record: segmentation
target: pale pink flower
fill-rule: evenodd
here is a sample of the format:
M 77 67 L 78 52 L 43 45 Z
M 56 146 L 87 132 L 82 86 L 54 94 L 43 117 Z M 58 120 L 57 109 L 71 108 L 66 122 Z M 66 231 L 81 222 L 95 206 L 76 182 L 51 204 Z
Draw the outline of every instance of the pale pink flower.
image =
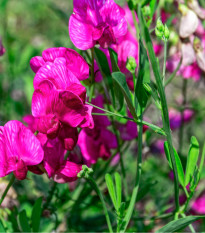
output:
M 44 154 L 43 150 L 39 141 L 28 128 L 25 127 L 21 122 L 17 121 L 8 121 L 5 125 L 0 127 L 0 177 L 3 177 L 11 173 L 12 171 L 17 179 L 22 180 L 26 178 L 28 170 L 28 166 L 38 165 L 43 160 Z
M 50 48 L 43 51 L 42 56 L 37 56 L 32 58 L 30 62 L 31 69 L 36 73 L 43 66 L 48 65 L 52 66 L 52 63 L 57 63 L 56 59 L 60 62 L 64 63 L 64 64 L 68 71 L 67 71 L 71 76 L 75 76 L 78 80 L 84 80 L 88 78 L 89 78 L 89 67 L 88 65 L 82 56 L 81 56 L 75 51 L 71 49 L 62 47 L 58 47 L 56 48 Z
M 119 6 L 112 0 L 74 0 L 73 3 L 74 7 L 73 12 L 74 12 L 71 16 L 69 22 L 69 32 L 71 40 L 78 49 L 85 50 L 91 48 L 95 46 L 95 44 L 100 44 L 100 46 L 104 48 L 108 48 L 111 44 L 115 44 L 118 38 L 126 34 L 127 30 L 127 24 L 125 18 L 125 13 L 123 9 Z
M 200 18 L 203 20 L 205 19 L 205 9 L 201 8 L 197 0 L 190 0 L 186 3 L 188 3 L 188 5 L 198 16 Z
M 192 45 L 189 41 L 188 43 L 182 43 L 182 49 L 181 47 L 182 55 L 183 58 L 182 63 L 185 67 L 186 66 L 193 64 L 196 60 L 196 58 L 194 50 Z

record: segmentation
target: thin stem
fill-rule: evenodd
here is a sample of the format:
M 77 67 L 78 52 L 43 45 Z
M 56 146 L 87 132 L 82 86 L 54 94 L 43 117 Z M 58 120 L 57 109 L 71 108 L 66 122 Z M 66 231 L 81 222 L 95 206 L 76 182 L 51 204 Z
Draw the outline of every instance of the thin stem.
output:
M 90 103 L 93 97 L 94 91 L 95 82 L 94 69 L 94 48 L 91 48 L 91 56 L 92 60 L 91 69 L 91 83 L 90 92 L 89 101 Z
M 133 218 L 133 219 L 137 221 L 148 220 L 155 220 L 168 218 L 174 215 L 174 213 L 172 212 L 170 213 L 164 214 L 157 216 L 153 216 L 149 217 L 145 216 Z
M 4 199 L 6 196 L 10 188 L 13 184 L 15 180 L 15 176 L 13 174 L 12 176 L 9 183 L 6 188 L 0 200 L 0 207 L 1 205 L 4 200 Z
M 49 192 L 49 195 L 48 195 L 46 203 L 45 203 L 43 208 L 46 209 L 49 205 L 52 200 L 53 196 L 55 192 L 56 186 L 57 188 L 57 183 L 55 182 L 54 181 L 51 189 Z
M 124 219 L 124 223 L 121 228 L 120 231 L 121 232 L 125 232 L 131 218 L 134 208 L 138 192 L 141 175 L 142 167 L 142 144 L 143 128 L 143 124 L 139 125 L 138 140 L 138 147 L 137 164 L 137 170 L 136 174 L 135 185 L 132 194 L 129 206 L 127 212 L 127 213 Z M 142 112 L 140 117 L 141 123 L 143 118 Z
M 178 212 L 180 206 L 179 201 L 179 183 L 177 169 L 174 153 L 170 125 L 168 111 L 167 99 L 166 98 L 165 92 L 160 74 L 160 72 L 156 57 L 154 51 L 149 32 L 142 14 L 140 7 L 138 7 L 138 15 L 140 23 L 140 29 L 143 33 L 150 59 L 153 71 L 157 85 L 161 101 L 162 107 L 162 112 L 163 128 L 165 132 L 167 137 L 168 147 L 170 152 L 174 175 L 175 198 L 175 211 Z
M 160 134 L 166 136 L 166 134 L 163 129 L 162 129 L 159 127 L 155 125 L 145 121 L 136 120 L 132 118 L 128 117 L 122 115 L 117 113 L 111 112 L 107 110 L 94 105 L 88 102 L 85 103 L 87 104 L 94 107 L 107 113 L 110 115 L 111 115 L 123 118 L 134 122 L 138 124 L 139 125 L 146 125 L 150 127 L 151 129 Z M 95 113 L 94 114 L 95 116 Z
M 111 232 L 113 232 L 112 226 L 110 220 L 110 219 L 106 205 L 102 194 L 95 181 L 92 177 L 88 176 L 90 177 L 86 178 L 90 184 L 96 192 L 100 198 L 100 199 L 102 203 L 106 219 L 109 230 L 109 232 L 113 233 Z
M 167 80 L 165 82 L 165 87 L 173 80 L 180 68 L 182 63 L 182 56 L 181 58 L 177 66 L 177 67 Z
M 196 233 L 196 232 L 192 224 L 189 224 L 189 227 L 192 233 Z M 184 219 L 186 216 L 186 215 L 182 213 L 181 212 L 181 215 Z
M 181 155 L 183 148 L 183 143 L 184 127 L 184 110 L 182 110 L 181 113 L 181 124 L 179 132 L 179 148 L 178 152 L 180 156 Z M 183 79 L 182 93 L 183 97 L 183 101 L 182 106 L 185 108 L 187 101 L 187 79 Z
M 139 29 L 138 24 L 136 19 L 135 12 L 136 11 L 132 10 L 132 15 L 134 23 L 136 30 L 136 35 L 138 39 L 139 37 Z
M 164 42 L 164 55 L 163 70 L 162 78 L 163 80 L 163 87 L 165 84 L 165 80 L 166 66 L 167 52 L 167 43 L 168 43 L 166 39 Z

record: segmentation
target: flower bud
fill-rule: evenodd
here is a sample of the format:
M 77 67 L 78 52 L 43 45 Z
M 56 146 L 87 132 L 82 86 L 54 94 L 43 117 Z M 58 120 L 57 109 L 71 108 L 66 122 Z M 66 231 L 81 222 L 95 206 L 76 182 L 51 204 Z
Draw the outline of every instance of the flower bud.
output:
M 166 24 L 165 23 L 164 30 L 164 38 L 167 40 L 169 40 L 170 34 L 169 30 Z
M 145 6 L 142 8 L 143 14 L 145 17 L 149 17 L 151 14 L 151 10 L 150 6 Z
M 3 46 L 1 36 L 0 38 L 0 56 L 2 56 L 5 52 L 6 51 L 4 47 Z
M 188 41 L 189 42 L 182 43 L 182 56 L 183 58 L 182 63 L 184 66 L 188 66 L 194 63 L 196 59 L 195 53 L 191 43 Z
M 178 35 L 175 31 L 171 31 L 170 34 L 170 39 L 169 39 L 173 45 L 176 45 L 177 44 L 179 40 L 179 36 Z
M 78 178 L 88 178 L 91 173 L 93 173 L 93 169 L 86 166 L 87 165 L 82 165 L 82 169 L 77 175 Z
M 134 74 L 137 67 L 136 61 L 134 57 L 129 57 L 127 60 L 126 68 L 133 74 Z
M 161 32 L 164 32 L 164 26 L 160 18 L 158 18 L 156 25 L 157 30 Z
M 163 39 L 164 33 L 160 31 L 156 28 L 155 27 L 155 32 L 156 36 L 160 39 Z

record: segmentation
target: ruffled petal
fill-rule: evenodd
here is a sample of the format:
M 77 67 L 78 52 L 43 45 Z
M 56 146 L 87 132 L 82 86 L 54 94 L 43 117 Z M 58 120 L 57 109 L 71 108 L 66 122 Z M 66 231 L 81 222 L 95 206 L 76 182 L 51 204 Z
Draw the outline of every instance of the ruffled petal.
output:
M 38 56 L 34 57 L 30 60 L 30 66 L 34 73 L 36 73 L 45 63 L 44 59 L 42 57 Z

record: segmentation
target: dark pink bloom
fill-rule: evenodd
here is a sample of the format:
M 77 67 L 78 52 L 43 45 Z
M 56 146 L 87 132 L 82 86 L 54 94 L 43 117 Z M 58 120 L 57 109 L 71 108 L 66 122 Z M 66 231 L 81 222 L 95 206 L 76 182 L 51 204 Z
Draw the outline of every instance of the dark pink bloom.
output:
M 52 63 L 56 63 L 56 59 L 60 61 L 58 62 L 63 62 L 68 70 L 67 72 L 72 76 L 74 76 L 79 80 L 84 80 L 88 78 L 89 78 L 89 67 L 85 60 L 75 51 L 71 49 L 62 47 L 57 47 L 59 48 L 50 48 L 43 51 L 42 56 L 43 57 L 37 56 L 32 58 L 30 62 L 31 69 L 36 73 L 43 66 L 47 65 L 52 65 Z
M 27 123 L 28 128 L 34 133 L 37 131 L 37 122 L 36 118 L 31 115 L 27 115 L 23 117 L 23 121 Z
M 74 7 L 73 12 L 74 12 L 71 16 L 69 22 L 69 32 L 71 40 L 78 49 L 85 50 L 91 48 L 95 46 L 95 44 L 100 44 L 100 46 L 104 48 L 108 48 L 111 44 L 115 44 L 118 38 L 126 34 L 127 30 L 127 23 L 125 19 L 125 13 L 123 9 L 119 6 L 112 0 L 103 0 L 105 1 L 97 0 L 74 0 L 73 3 Z
M 152 143 L 150 148 L 152 153 L 155 154 L 164 154 L 164 140 L 158 139 L 160 140 L 158 140 L 153 143 Z
M 25 127 L 21 122 L 15 121 L 8 121 L 5 125 L 0 127 L 0 177 L 4 177 L 10 173 L 13 172 L 17 179 L 21 180 L 25 179 L 28 171 L 28 166 L 38 165 L 43 160 L 44 154 L 43 150 L 39 141 L 28 128 Z
M 111 149 L 116 148 L 117 146 L 117 140 L 115 135 L 109 130 L 106 128 L 111 124 L 106 116 L 96 116 L 98 115 L 94 116 L 95 127 L 92 129 L 84 129 L 80 132 L 78 142 L 78 144 L 81 150 L 83 158 L 85 159 L 88 165 L 96 163 L 96 161 L 100 158 L 104 159 L 104 160 L 108 159 L 111 155 Z M 91 102 L 100 107 L 103 107 L 103 100 L 102 96 L 99 96 Z M 94 112 L 98 113 L 102 112 L 99 110 L 94 108 Z
M 58 136 L 61 138 L 65 138 L 65 149 L 73 149 L 76 143 L 77 139 L 77 131 L 76 127 L 86 127 L 93 128 L 93 120 L 91 115 L 92 107 L 85 104 L 85 88 L 80 84 L 73 84 L 69 86 L 66 90 L 57 90 L 56 87 L 49 81 L 47 80 L 40 83 L 40 84 L 34 92 L 32 100 L 32 115 L 36 118 L 37 124 L 37 130 L 42 133 L 47 134 L 48 137 L 52 139 Z
M 0 56 L 2 56 L 6 51 L 4 47 L 3 46 L 1 36 L 0 39 Z
M 197 198 L 193 203 L 191 208 L 197 213 L 200 214 L 205 214 L 205 194 L 203 194 L 203 195 Z

